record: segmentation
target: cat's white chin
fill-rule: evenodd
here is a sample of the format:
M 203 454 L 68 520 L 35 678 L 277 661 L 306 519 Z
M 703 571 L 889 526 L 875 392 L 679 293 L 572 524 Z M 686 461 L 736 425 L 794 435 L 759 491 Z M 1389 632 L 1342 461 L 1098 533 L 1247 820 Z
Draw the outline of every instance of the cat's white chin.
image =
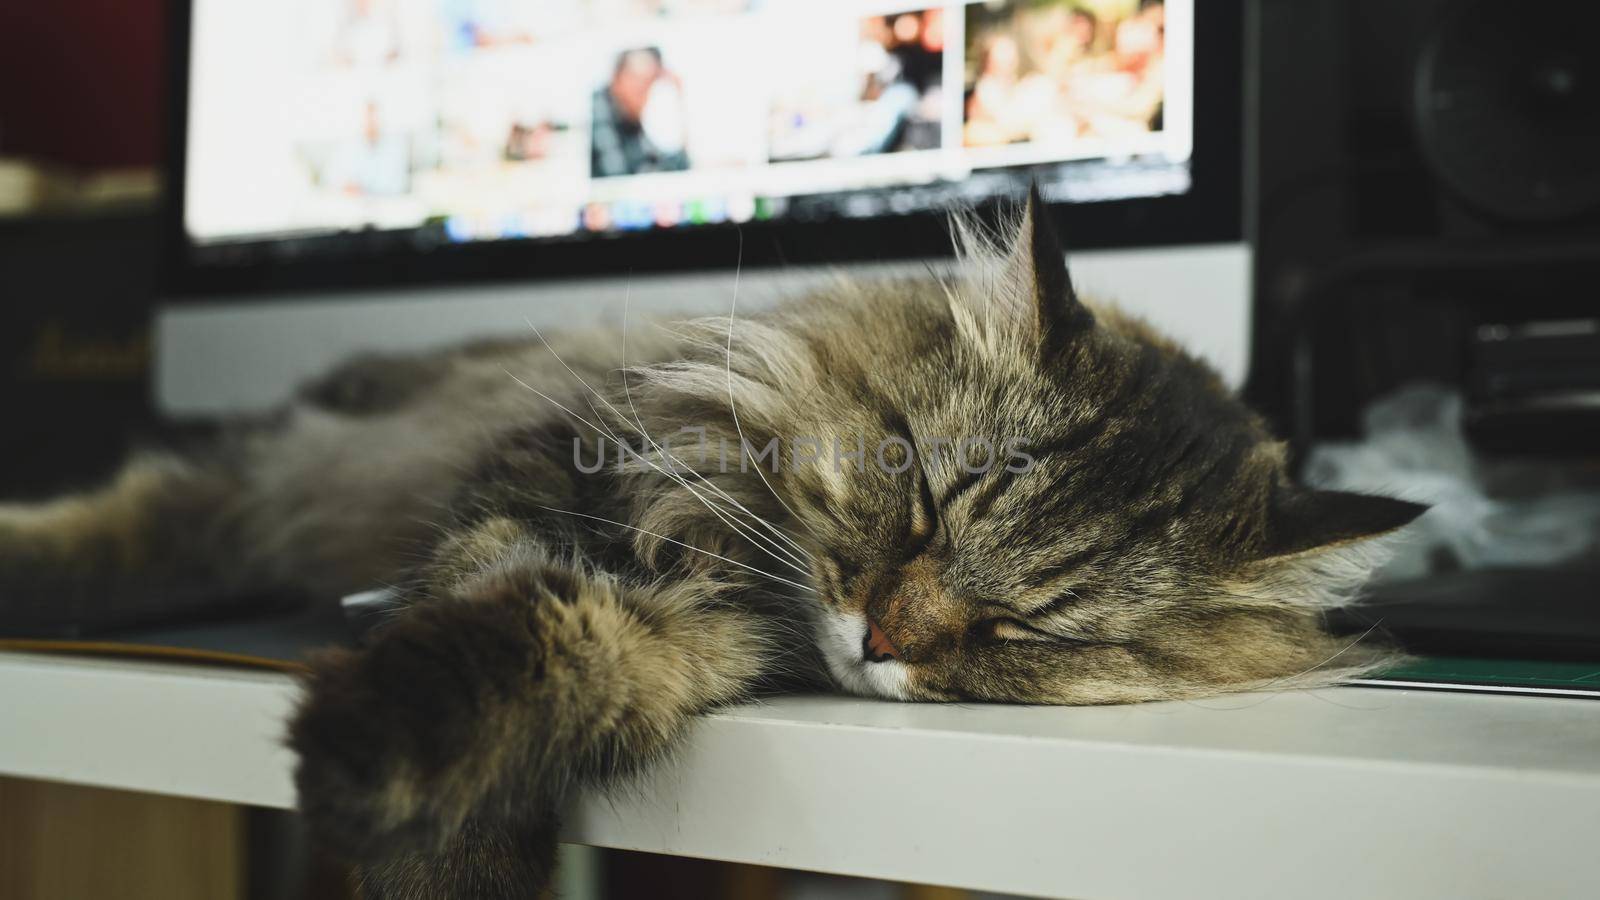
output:
M 830 674 L 841 688 L 852 694 L 898 700 L 911 700 L 908 665 L 898 660 L 870 662 L 864 658 L 863 645 L 868 628 L 864 614 L 828 611 L 820 616 L 818 624 L 818 640 Z

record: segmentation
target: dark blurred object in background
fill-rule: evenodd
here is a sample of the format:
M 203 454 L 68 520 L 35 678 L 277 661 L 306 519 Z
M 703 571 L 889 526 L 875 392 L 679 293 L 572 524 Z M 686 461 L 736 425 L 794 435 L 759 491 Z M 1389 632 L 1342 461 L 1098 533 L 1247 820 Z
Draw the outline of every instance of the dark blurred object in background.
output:
M 1380 622 L 1409 648 L 1424 653 L 1594 659 L 1600 652 L 1600 614 L 1591 587 L 1600 576 L 1600 310 L 1593 287 L 1600 282 L 1600 98 L 1600 6 L 1575 3 L 1512 5 L 1479 0 L 1256 0 L 1257 198 L 1255 204 L 1256 328 L 1248 393 L 1291 440 L 1305 477 L 1321 486 L 1396 494 L 1432 505 L 1379 574 L 1356 633 Z
M 145 208 L 157 201 L 164 132 L 165 4 L 162 0 L 61 0 L 49 3 L 0 3 L 0 217 L 68 212 L 92 215 L 105 211 Z
M 1538 446 L 1562 456 L 1578 454 L 1600 455 L 1600 319 L 1590 316 L 1559 320 L 1525 320 L 1513 325 L 1487 324 L 1479 327 L 1471 342 L 1468 358 L 1467 415 L 1464 426 L 1473 444 L 1486 452 L 1512 452 Z
M 1256 206 L 1257 322 L 1250 392 L 1303 452 L 1317 439 L 1354 436 L 1365 405 L 1409 382 L 1483 383 L 1504 358 L 1479 346 L 1478 335 L 1522 328 L 1526 323 L 1594 321 L 1593 285 L 1600 282 L 1600 176 L 1594 156 L 1600 140 L 1600 67 L 1591 49 L 1600 31 L 1600 8 L 1592 4 L 1540 4 L 1522 10 L 1484 0 L 1259 0 L 1258 201 Z M 1580 440 L 1591 418 L 1571 406 L 1572 420 L 1546 415 L 1543 426 L 1495 449 L 1544 453 L 1593 453 L 1595 443 Z M 1568 397 L 1583 388 L 1562 380 L 1581 371 L 1567 359 L 1537 375 L 1538 362 L 1525 357 L 1518 364 L 1519 381 Z
M 0 156 L 46 160 L 76 169 L 155 168 L 161 161 L 164 122 L 165 0 L 53 0 L 33 3 L 18 1 L 0 4 Z
M 0 366 L 0 407 L 5 418 L 0 430 L 0 498 L 15 499 L 39 497 L 107 475 L 128 449 L 129 440 L 154 422 L 149 390 L 149 322 L 156 294 L 159 232 L 155 213 L 131 213 L 113 216 L 73 216 L 0 219 Z
M 1509 17 L 1504 3 L 1493 0 L 1458 0 L 1430 29 L 1418 57 L 1413 78 L 1416 129 L 1431 172 L 1464 203 L 1483 214 L 1524 223 L 1555 222 L 1595 212 L 1600 206 L 1600 121 L 1600 86 L 1592 52 L 1600 24 L 1600 9 L 1591 3 L 1562 4 Z
M 149 322 L 157 293 L 158 235 L 158 171 L 163 155 L 166 4 L 161 0 L 54 0 L 48 3 L 0 3 L 0 412 L 0 498 L 38 497 L 103 476 L 126 451 L 131 437 L 153 422 L 149 393 Z

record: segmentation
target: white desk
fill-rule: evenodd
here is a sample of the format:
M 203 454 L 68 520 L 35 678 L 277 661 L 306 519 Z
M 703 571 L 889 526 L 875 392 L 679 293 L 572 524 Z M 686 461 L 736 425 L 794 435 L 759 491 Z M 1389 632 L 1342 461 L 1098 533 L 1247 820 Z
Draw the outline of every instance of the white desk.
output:
M 1600 898 L 1600 702 L 1358 689 L 1319 692 L 1106 708 L 955 707 L 800 697 L 708 716 L 679 760 L 630 791 L 580 802 L 567 838 L 587 844 L 1018 893 L 1077 898 Z M 291 758 L 279 740 L 295 689 L 283 676 L 170 665 L 0 653 L 0 774 L 279 807 L 292 806 Z

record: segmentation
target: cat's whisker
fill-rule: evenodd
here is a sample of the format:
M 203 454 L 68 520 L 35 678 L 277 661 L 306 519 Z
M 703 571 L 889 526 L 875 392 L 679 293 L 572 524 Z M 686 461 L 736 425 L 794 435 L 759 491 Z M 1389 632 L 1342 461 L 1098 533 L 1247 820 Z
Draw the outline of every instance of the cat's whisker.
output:
M 631 282 L 625 291 L 622 327 L 622 367 L 620 373 L 624 394 L 632 414 L 632 421 L 636 432 L 670 460 L 677 460 L 651 436 L 645 427 L 632 396 L 628 375 L 628 322 L 631 303 Z M 690 469 L 702 484 L 730 503 L 751 519 L 764 526 L 774 535 L 782 540 L 807 561 L 811 560 L 811 555 L 773 523 L 750 510 L 746 506 L 702 474 Z
M 726 365 L 728 401 L 730 411 L 739 439 L 741 455 L 749 456 L 748 445 L 738 414 L 734 393 L 732 370 L 732 350 L 738 298 L 742 274 L 743 231 L 738 229 L 738 253 L 736 264 L 734 288 L 730 308 L 725 359 Z M 773 497 L 781 504 L 794 520 L 798 521 L 820 541 L 820 537 L 781 497 L 762 472 L 758 461 L 753 469 Z
M 773 523 L 746 509 L 746 513 L 767 525 L 777 536 L 783 539 L 809 560 L 813 555 L 795 540 L 798 535 Z M 742 509 L 745 508 L 734 498 L 708 480 L 707 485 Z M 820 389 L 820 385 L 816 385 L 802 398 L 807 400 Z M 815 538 L 815 531 L 811 533 Z
M 748 524 L 732 519 L 733 513 L 725 507 L 718 506 L 699 492 L 681 475 L 675 469 L 664 468 L 619 440 L 619 445 L 631 456 L 685 489 L 710 512 L 758 549 L 803 575 L 809 576 L 810 572 L 802 561 L 788 553 L 784 548 L 752 529 Z M 658 452 L 671 464 L 676 458 L 658 446 Z M 777 555 L 774 550 L 784 553 L 789 559 Z M 693 473 L 705 483 L 704 476 Z
M 714 504 L 691 486 L 681 472 L 693 475 L 700 485 L 726 501 L 746 517 L 763 526 L 790 545 L 800 556 L 758 532 L 753 536 L 741 535 L 772 556 L 770 547 L 780 553 L 805 575 L 810 573 L 805 567 L 811 559 L 810 554 L 777 528 L 774 524 L 750 510 L 704 475 L 673 454 L 651 436 L 638 416 L 635 406 L 635 432 L 647 442 L 668 466 L 667 470 L 645 458 L 624 442 L 617 442 L 642 462 L 670 478 L 690 492 L 700 502 L 720 518 L 724 512 L 729 516 L 737 515 L 732 509 Z M 626 370 L 621 373 L 627 394 Z
M 1342 648 L 1319 663 L 1299 673 L 1279 679 L 1280 682 L 1302 677 L 1325 667 L 1354 648 L 1360 643 L 1371 635 L 1382 625 L 1383 619 L 1381 618 Z
M 809 576 L 810 572 L 805 566 L 810 557 L 806 554 L 806 560 L 802 560 L 776 542 L 757 532 L 752 535 L 745 535 L 744 531 L 736 523 L 728 522 L 733 528 L 761 549 L 781 562 L 787 557 L 788 564 L 802 574 Z M 698 493 L 683 477 L 679 476 L 676 480 L 704 505 L 720 518 L 727 520 L 723 515 L 734 516 L 733 511 L 727 508 L 716 504 Z M 721 493 L 719 489 L 700 473 L 690 468 L 679 459 L 663 449 L 658 449 L 670 465 L 676 463 L 683 466 L 700 481 L 702 485 L 717 491 Z M 746 510 L 746 514 L 760 523 L 770 524 L 760 517 Z M 741 504 L 729 497 L 731 502 L 743 509 Z M 780 558 L 774 554 L 773 549 L 784 555 Z M 749 523 L 744 523 L 743 528 L 750 528 Z M 770 545 L 772 550 L 767 549 Z
M 1348 652 L 1374 633 L 1381 625 L 1384 620 L 1380 619 L 1340 649 L 1320 662 L 1301 671 L 1277 677 L 1255 687 L 1254 690 L 1269 692 L 1258 703 L 1265 702 L 1276 694 L 1271 693 L 1284 685 L 1292 683 L 1322 669 Z
M 538 507 L 553 512 L 607 523 L 614 526 L 645 534 L 686 549 L 717 559 L 740 568 L 809 593 L 816 593 L 813 588 L 781 577 L 730 558 L 651 531 L 603 517 L 546 506 Z
M 508 377 L 527 390 L 542 398 L 567 414 L 600 434 L 606 434 L 605 430 L 580 415 L 552 397 L 534 387 L 508 370 L 503 370 Z
M 632 396 L 630 383 L 628 379 L 628 323 L 631 304 L 631 281 L 625 290 L 622 329 L 622 366 L 620 373 L 624 394 L 631 412 L 635 431 L 660 452 L 676 462 L 674 457 L 653 438 L 645 427 Z M 812 555 L 775 524 L 751 510 L 704 475 L 686 466 L 703 485 L 737 508 L 747 516 L 768 529 L 772 534 L 786 543 L 809 563 Z
M 795 557 L 780 545 L 756 531 L 747 523 L 734 519 L 732 511 L 715 503 L 699 492 L 672 465 L 676 463 L 685 467 L 705 485 L 710 486 L 709 481 L 701 474 L 691 469 L 657 444 L 657 451 L 668 464 L 666 468 L 652 461 L 625 443 L 617 441 L 624 451 L 659 473 L 680 485 L 717 518 L 758 549 L 804 576 L 809 576 L 810 572 L 804 561 Z M 646 440 L 654 441 L 646 434 Z
M 776 538 L 784 542 L 792 550 L 809 562 L 813 555 L 801 545 L 784 529 L 752 510 L 705 475 L 695 469 L 654 440 L 639 419 L 635 408 L 636 432 L 647 441 L 667 460 L 695 477 L 702 486 L 752 520 L 763 526 Z M 626 371 L 622 376 L 626 385 Z
M 783 541 L 791 548 L 807 560 L 812 559 L 812 554 L 796 541 L 780 527 L 751 510 L 738 500 L 708 478 L 669 453 L 666 454 L 670 459 L 677 462 L 697 478 L 702 485 L 758 523 L 764 525 L 774 536 Z
M 684 479 L 654 464 L 636 451 L 607 427 L 593 423 L 508 371 L 508 375 L 520 385 L 552 403 L 601 435 L 608 436 L 627 452 L 685 488 L 722 521 L 757 548 L 803 576 L 809 576 L 810 570 L 797 560 L 787 560 L 768 549 L 761 541 L 759 533 L 753 533 L 749 526 L 736 523 L 717 507 L 711 504 Z M 565 362 L 544 337 L 537 327 L 529 319 L 528 324 L 558 362 L 581 384 L 610 408 L 620 419 L 623 415 L 569 366 Z M 597 419 L 605 419 L 590 401 L 591 409 Z
M 534 388 L 533 384 L 528 384 L 509 370 L 506 370 L 506 375 L 510 376 L 510 380 L 515 381 L 515 383 L 520 384 L 529 391 L 532 391 L 540 397 L 543 397 L 560 410 L 568 415 L 573 416 L 574 420 L 580 421 L 598 434 L 611 434 L 611 432 L 601 426 L 599 426 L 578 413 L 575 412 L 569 407 L 553 397 L 551 397 L 543 391 L 539 391 L 539 388 Z M 618 443 L 618 447 L 622 447 L 626 448 L 627 452 L 632 453 L 641 461 L 649 466 L 653 466 L 656 471 L 661 472 L 662 476 L 668 477 L 684 487 L 689 489 L 687 490 L 702 501 L 700 503 L 706 503 L 706 508 L 713 512 L 721 519 L 729 525 L 734 528 L 734 532 L 739 533 L 743 536 L 738 527 L 734 525 L 724 516 L 703 499 L 699 493 L 694 492 L 694 488 L 687 484 L 680 476 L 676 476 L 670 472 L 663 469 L 640 455 L 631 447 L 621 440 L 616 439 L 613 433 L 613 439 Z M 793 569 L 801 575 L 811 575 L 810 570 L 801 568 L 800 565 L 790 564 L 780 557 L 773 557 Z M 671 538 L 667 538 L 667 536 L 657 535 L 653 532 L 647 532 L 641 528 L 634 528 L 635 532 L 645 533 L 665 541 L 669 541 L 669 543 L 682 543 L 682 541 L 675 541 Z M 742 562 L 734 562 L 734 565 L 739 565 L 739 567 L 744 567 L 744 569 L 749 569 L 753 572 L 761 572 L 771 578 L 779 578 L 774 575 L 769 575 L 761 570 L 742 564 Z M 784 578 L 780 578 L 778 579 L 790 585 L 794 585 L 794 581 L 784 580 Z M 709 551 L 702 551 L 702 549 L 696 548 L 689 548 L 692 549 L 698 549 L 699 552 L 711 552 Z M 574 512 L 574 516 L 582 516 L 578 512 Z M 597 519 L 599 518 L 591 515 L 592 519 Z M 726 559 L 726 557 L 718 557 L 718 559 Z M 760 548 L 760 544 L 754 544 L 759 548 Z M 624 527 L 630 527 L 630 525 L 624 525 Z M 688 546 L 688 544 L 682 544 L 682 546 Z
M 710 512 L 758 549 L 803 575 L 811 574 L 804 561 L 796 557 L 779 544 L 753 530 L 748 523 L 731 519 L 734 513 L 727 508 L 716 504 L 696 490 L 678 470 L 680 466 L 698 479 L 702 485 L 726 496 L 748 516 L 771 527 L 765 520 L 751 512 L 709 481 L 704 475 L 694 470 L 656 441 L 640 422 L 637 433 L 651 445 L 667 464 L 667 468 L 656 463 L 613 434 L 612 439 L 628 454 L 685 489 Z M 621 412 L 613 408 L 617 415 L 623 418 Z

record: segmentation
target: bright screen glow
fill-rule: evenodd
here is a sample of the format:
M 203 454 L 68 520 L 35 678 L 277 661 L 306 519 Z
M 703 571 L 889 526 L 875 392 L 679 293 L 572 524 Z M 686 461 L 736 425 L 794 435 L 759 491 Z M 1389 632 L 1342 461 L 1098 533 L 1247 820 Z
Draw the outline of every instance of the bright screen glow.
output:
M 815 0 L 194 0 L 184 223 L 197 245 L 313 241 L 355 231 L 414 231 L 453 241 L 570 237 L 590 233 L 766 219 L 817 219 L 907 212 L 1009 191 L 1022 168 L 1056 201 L 1092 201 L 1182 193 L 1188 189 L 1192 126 L 1193 0 L 1017 0 L 932 4 Z

